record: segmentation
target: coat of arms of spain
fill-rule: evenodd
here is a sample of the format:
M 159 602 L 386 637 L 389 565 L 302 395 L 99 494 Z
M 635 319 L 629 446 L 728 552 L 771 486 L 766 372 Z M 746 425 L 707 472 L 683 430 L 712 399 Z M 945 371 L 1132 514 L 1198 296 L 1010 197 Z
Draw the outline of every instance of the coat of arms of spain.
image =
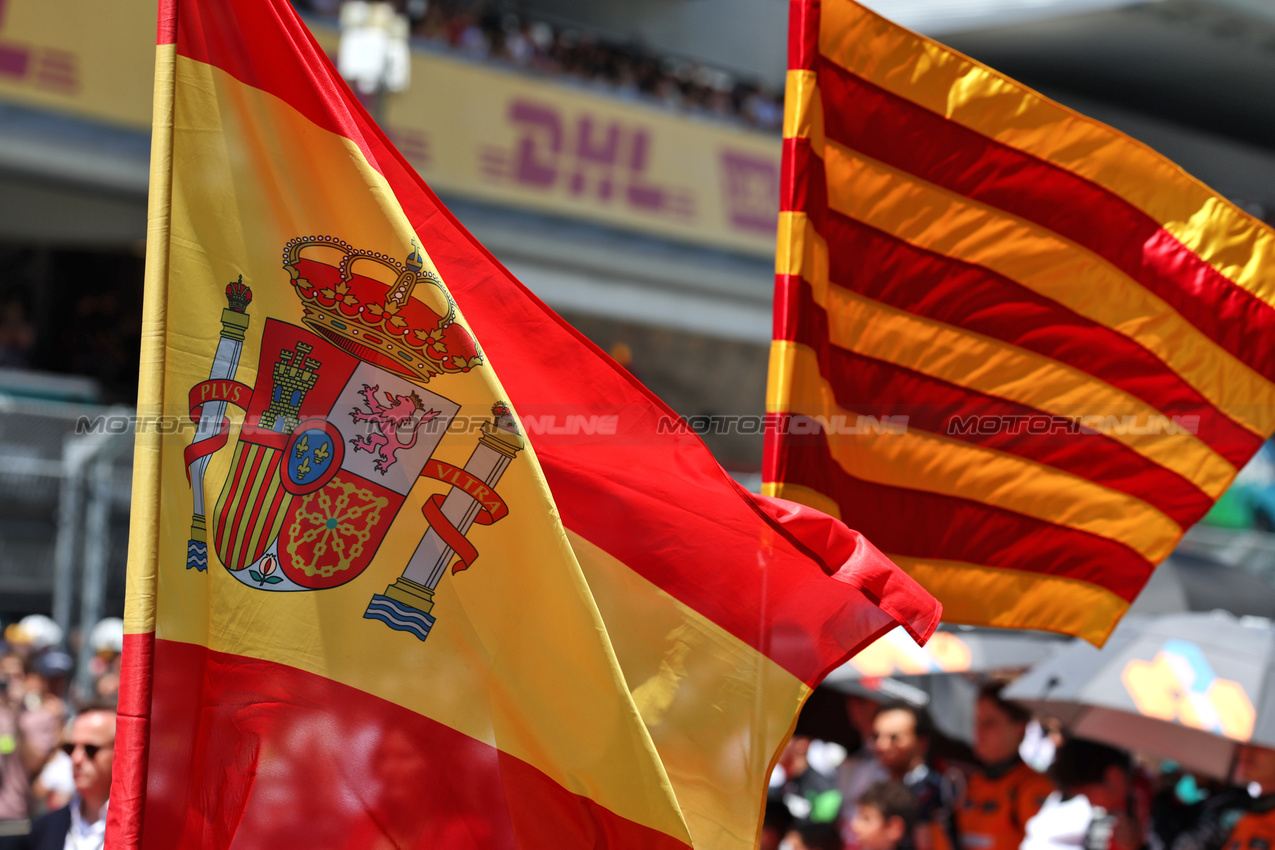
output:
M 193 515 L 186 568 L 206 571 L 210 545 L 224 568 L 246 586 L 273 592 L 320 591 L 350 582 L 367 568 L 418 477 L 425 476 L 450 484 L 450 491 L 432 496 L 422 508 L 428 526 L 399 578 L 383 592 L 373 595 L 364 616 L 425 639 L 433 625 L 434 590 L 449 564 L 453 573 L 467 568 L 478 555 L 466 535 L 473 524 L 493 524 L 508 513 L 496 484 L 524 444 L 508 406 L 499 402 L 481 428 L 469 460 L 462 469 L 432 458 L 461 405 L 425 387 L 432 378 L 478 369 L 484 361 L 468 331 L 455 320 L 455 305 L 437 277 L 425 269 L 415 246 L 404 263 L 327 236 L 295 238 L 285 246 L 282 263 L 303 306 L 303 327 L 268 318 L 261 332 L 258 377 L 254 387 L 234 380 L 250 320 L 251 291 L 241 279 L 228 286 L 220 336 L 209 378 L 190 389 L 190 412 L 198 430 L 184 457 L 193 490 Z M 227 404 L 243 408 L 244 417 L 230 464 L 230 472 L 211 511 L 205 503 L 203 481 L 212 455 L 228 443 Z M 446 309 L 442 315 L 411 294 L 419 287 L 434 287 Z

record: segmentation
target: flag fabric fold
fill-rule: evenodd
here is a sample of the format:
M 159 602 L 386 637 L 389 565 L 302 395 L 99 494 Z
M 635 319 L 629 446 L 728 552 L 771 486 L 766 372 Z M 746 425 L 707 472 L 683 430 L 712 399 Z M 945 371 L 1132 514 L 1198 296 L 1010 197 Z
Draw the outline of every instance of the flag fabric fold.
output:
M 748 495 L 720 469 L 698 437 L 635 380 L 529 293 L 463 229 L 371 122 L 285 0 L 165 0 L 160 9 L 144 335 L 120 728 L 109 830 L 111 847 L 753 847 L 770 767 L 808 693 L 827 671 L 898 623 L 924 641 L 938 622 L 938 604 L 861 536 L 803 507 Z M 607 423 L 571 434 L 525 427 L 548 416 Z
M 1272 231 L 1150 149 L 924 37 L 909 32 L 849 0 L 792 0 L 775 304 L 763 492 L 819 507 L 861 530 L 940 599 L 951 622 L 1061 631 L 1101 643 L 1184 530 L 1202 517 L 1275 427 L 1275 364 L 1269 331 L 1275 316 Z

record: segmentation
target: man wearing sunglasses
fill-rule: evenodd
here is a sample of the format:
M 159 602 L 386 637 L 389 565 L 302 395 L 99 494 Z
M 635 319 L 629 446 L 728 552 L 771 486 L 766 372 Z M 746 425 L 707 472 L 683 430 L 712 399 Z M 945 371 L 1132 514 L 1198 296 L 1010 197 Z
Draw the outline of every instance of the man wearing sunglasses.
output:
M 83 710 L 72 723 L 66 742 L 60 746 L 71 758 L 76 791 L 68 806 L 45 815 L 34 822 L 27 844 L 28 850 L 101 850 L 104 842 L 108 798 L 111 784 L 116 715 L 112 708 L 94 706 Z

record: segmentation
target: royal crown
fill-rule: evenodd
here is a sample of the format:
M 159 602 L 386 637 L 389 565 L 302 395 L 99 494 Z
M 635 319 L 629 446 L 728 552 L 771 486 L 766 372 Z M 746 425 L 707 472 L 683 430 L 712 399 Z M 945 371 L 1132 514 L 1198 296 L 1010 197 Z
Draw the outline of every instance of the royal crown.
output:
M 239 313 L 244 313 L 252 299 L 251 289 L 243 281 L 243 276 L 239 275 L 238 280 L 227 285 L 225 292 L 230 310 Z
M 355 356 L 424 383 L 437 374 L 466 372 L 484 362 L 471 335 L 456 320 L 455 305 L 438 276 L 424 269 L 420 249 L 415 245 L 403 264 L 386 254 L 356 248 L 334 236 L 307 236 L 288 241 L 282 259 L 304 309 L 304 323 L 332 343 Z M 420 291 L 433 296 L 442 314 L 412 294 Z

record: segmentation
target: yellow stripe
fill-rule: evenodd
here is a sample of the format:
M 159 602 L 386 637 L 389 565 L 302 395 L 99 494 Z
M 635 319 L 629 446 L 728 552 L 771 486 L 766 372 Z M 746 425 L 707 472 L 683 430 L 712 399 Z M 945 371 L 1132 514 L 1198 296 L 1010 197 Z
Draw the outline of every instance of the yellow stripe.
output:
M 1147 422 L 1161 413 L 1143 402 L 1085 373 L 1045 357 L 977 334 L 898 310 L 831 284 L 815 288 L 815 299 L 828 313 L 830 343 L 844 349 L 908 368 L 952 383 L 1064 417 L 1095 415 L 1134 416 L 1137 422 Z M 1237 474 L 1234 467 L 1191 434 L 1124 434 L 1112 432 L 1111 436 L 1154 462 L 1187 478 L 1215 499 Z M 770 403 L 783 403 L 782 385 L 775 385 L 777 394 Z
M 234 523 L 234 515 L 249 501 L 250 496 L 244 483 L 252 469 L 252 465 L 262 448 L 256 443 L 241 443 L 236 446 L 236 460 L 241 447 L 244 455 L 243 464 L 243 477 L 229 480 L 223 490 L 223 497 L 229 502 L 224 529 L 220 539 L 220 550 L 228 561 L 235 556 L 231 554 L 238 551 L 237 540 L 240 533 L 238 524 Z M 242 558 L 234 558 L 242 563 L 246 561 Z M 232 467 L 232 474 L 237 467 Z
M 289 511 L 292 495 L 285 493 L 280 501 L 280 506 L 274 517 L 274 521 L 266 532 L 267 536 L 265 540 L 270 541 L 278 538 L 280 534 L 282 526 Z
M 604 619 L 625 676 L 681 804 L 695 846 L 725 850 L 751 850 L 773 754 L 781 745 L 811 689 L 782 667 L 671 596 L 586 539 L 569 531 L 568 536 Z
M 1054 524 L 1083 531 L 1121 542 L 1156 564 L 1171 552 L 1184 531 L 1177 523 L 1144 501 L 1035 461 L 947 437 L 910 429 L 904 434 L 832 433 L 836 428 L 825 428 L 824 438 L 834 459 L 846 473 L 867 481 L 977 501 Z M 824 416 L 827 423 L 856 422 L 858 413 L 838 405 L 832 388 L 820 374 L 816 353 L 804 345 L 778 340 L 772 343 L 771 368 L 783 371 L 792 383 L 785 408 L 767 410 L 813 416 Z
M 277 493 L 282 489 L 280 475 L 285 474 L 283 465 L 287 459 L 281 459 L 280 465 L 268 479 L 264 479 L 261 486 L 265 491 L 259 502 L 256 516 L 250 524 L 250 530 L 244 544 L 250 554 L 260 545 L 266 532 L 266 521 L 271 504 Z M 290 505 L 285 491 L 284 498 L 280 500 L 280 507 L 272 519 L 271 526 L 277 526 Z M 263 460 L 263 467 L 268 465 L 271 459 L 268 454 Z M 255 501 L 258 497 L 258 489 L 254 488 L 252 497 Z M 268 546 L 273 537 L 265 537 L 265 545 Z
M 138 418 L 143 422 L 158 422 L 164 411 L 165 360 L 167 351 L 167 284 L 169 277 L 169 211 L 172 187 L 171 147 L 173 122 L 175 45 L 159 45 L 156 55 L 145 272 L 138 400 Z M 160 528 L 162 453 L 161 428 L 136 428 L 132 489 L 124 626 L 127 633 L 150 633 L 155 630 L 156 589 L 160 552 Z
M 251 475 L 249 479 L 238 482 L 241 486 L 241 494 L 239 498 L 244 504 L 245 513 L 233 527 L 231 541 L 232 551 L 244 552 L 251 543 L 249 533 L 253 524 L 251 511 L 258 509 L 257 500 L 260 493 L 266 485 L 269 468 L 268 462 L 270 453 L 274 450 L 254 445 L 251 450 L 253 454 L 248 457 L 247 462 L 248 471 Z M 260 463 L 253 475 L 251 464 Z
M 824 125 L 822 107 L 816 73 L 809 70 L 789 70 L 786 77 L 785 108 L 783 132 L 784 138 L 809 138 L 817 150 L 824 144 Z
M 1109 127 L 1061 105 L 940 44 L 904 30 L 848 0 L 828 0 L 822 5 L 819 52 L 850 72 L 975 131 L 1082 176 L 1120 196 L 1161 224 L 1166 230 L 1223 275 L 1268 303 L 1275 306 L 1275 279 L 1268 271 L 1275 259 L 1275 233 L 1150 148 Z
M 762 495 L 783 499 L 812 507 L 837 519 L 841 519 L 841 511 L 840 506 L 835 500 L 816 490 L 804 486 L 786 482 L 764 482 L 761 487 Z
M 524 448 L 505 470 L 498 489 L 512 509 L 501 521 L 468 532 L 481 557 L 469 570 L 441 577 L 431 612 L 437 619 L 425 642 L 362 617 L 371 599 L 400 577 L 425 528 L 419 511 L 426 498 L 444 487 L 421 480 L 407 498 L 366 572 L 342 586 L 309 593 L 273 593 L 245 585 L 223 568 L 196 575 L 172 556 L 186 547 L 180 514 L 190 509 L 180 455 L 181 435 L 174 435 L 164 455 L 161 502 L 172 518 L 160 523 L 157 636 L 294 667 L 358 689 L 423 715 L 532 765 L 568 791 L 583 795 L 622 817 L 690 843 L 689 835 L 649 734 L 631 698 L 595 604 L 565 536 L 531 446 Z M 253 286 L 252 323 L 240 363 L 256 365 L 267 316 L 298 322 L 301 307 L 279 260 L 283 244 L 300 234 L 331 234 L 365 250 L 405 257 L 415 235 L 384 178 L 371 167 L 354 142 L 318 127 L 282 101 L 207 65 L 178 57 L 170 279 L 198 283 L 205 295 L 174 300 L 170 321 L 184 330 L 166 380 L 171 405 L 183 402 L 188 388 L 206 377 L 214 348 L 202 336 L 220 314 L 222 281 L 241 275 Z M 461 405 L 461 416 L 487 417 L 495 400 L 508 397 L 487 365 L 450 376 L 437 390 Z M 477 445 L 477 434 L 446 434 L 434 457 L 461 467 Z M 227 476 L 222 452 L 209 474 Z M 253 381 L 247 369 L 237 379 Z
M 1046 229 L 942 189 L 830 142 L 824 150 L 830 207 L 924 249 L 990 269 L 1142 345 L 1238 423 L 1257 434 L 1268 434 L 1275 429 L 1275 385 L 1205 335 L 1159 298 L 1096 255 Z
M 1078 636 L 1098 646 L 1102 645 L 1130 605 L 1111 592 L 1077 579 L 955 561 L 913 558 L 886 553 L 943 604 L 945 620 L 967 624 L 1019 629 L 1030 628 Z

